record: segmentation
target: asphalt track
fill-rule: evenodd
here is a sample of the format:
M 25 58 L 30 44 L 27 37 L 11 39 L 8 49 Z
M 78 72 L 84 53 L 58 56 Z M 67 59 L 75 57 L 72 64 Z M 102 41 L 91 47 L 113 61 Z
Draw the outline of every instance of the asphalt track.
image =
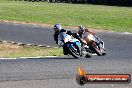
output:
M 34 44 L 45 45 L 52 46 L 56 46 L 54 41 L 53 38 L 53 30 L 51 29 L 48 28 L 50 27 L 44 27 L 32 25 L 23 25 L 19 24 L 5 23 L 0 23 L 0 38 L 1 42 L 3 40 L 19 43 Z
M 89 73 L 104 73 L 102 74 L 109 73 L 120 74 L 124 73 L 132 75 L 132 35 L 130 34 L 111 32 L 100 32 L 98 33 L 97 33 L 105 43 L 105 46 L 107 50 L 108 54 L 105 56 L 94 56 L 91 58 L 87 58 L 74 59 L 71 57 L 64 57 L 48 58 L 28 59 L 5 60 L 0 60 L 0 88 L 132 88 L 132 84 L 87 84 L 83 86 L 78 85 L 76 82 L 76 75 L 78 66 L 80 66 L 84 67 L 88 74 Z M 5 40 L 10 41 L 27 43 L 40 44 L 45 45 L 56 46 L 54 40 L 53 42 L 52 34 L 53 30 L 50 30 L 52 29 L 48 27 L 44 27 L 33 25 L 26 25 L 7 23 L 0 23 L 0 40 Z

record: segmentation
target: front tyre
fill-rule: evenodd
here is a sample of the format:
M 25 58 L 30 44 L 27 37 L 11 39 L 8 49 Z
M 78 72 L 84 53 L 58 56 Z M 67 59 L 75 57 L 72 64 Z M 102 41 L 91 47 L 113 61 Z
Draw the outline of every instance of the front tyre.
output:
M 93 43 L 92 45 L 91 43 L 91 46 L 93 50 L 98 56 L 102 56 L 102 55 L 104 51 L 103 49 L 99 49 L 99 47 L 95 44 L 97 43 Z
M 75 48 L 69 47 L 70 54 L 75 58 L 80 58 L 80 52 L 79 54 L 78 50 L 73 49 Z

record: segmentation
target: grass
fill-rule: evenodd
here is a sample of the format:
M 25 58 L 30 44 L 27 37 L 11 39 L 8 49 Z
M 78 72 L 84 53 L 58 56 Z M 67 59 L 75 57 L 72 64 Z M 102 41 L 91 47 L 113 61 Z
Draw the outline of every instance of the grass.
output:
M 14 1 L 12 0 L 0 0 L 0 4 L 1 2 L 5 2 Z
M 75 26 L 82 25 L 93 28 L 97 28 L 102 29 L 115 31 L 122 32 L 126 31 L 128 32 L 132 32 L 132 7 L 121 7 L 111 6 L 95 5 L 81 4 L 77 4 L 53 3 L 35 2 L 22 2 L 18 1 L 20 2 L 6 2 L 0 3 L 0 20 L 13 20 L 29 22 L 36 22 L 40 23 L 51 24 L 52 25 L 56 23 L 60 23 L 64 26 Z
M 29 57 L 44 56 L 62 56 L 63 55 L 62 50 L 61 48 L 42 48 L 34 46 L 32 47 L 25 47 L 16 45 L 6 44 L 0 44 L 0 57 L 13 58 L 25 57 Z

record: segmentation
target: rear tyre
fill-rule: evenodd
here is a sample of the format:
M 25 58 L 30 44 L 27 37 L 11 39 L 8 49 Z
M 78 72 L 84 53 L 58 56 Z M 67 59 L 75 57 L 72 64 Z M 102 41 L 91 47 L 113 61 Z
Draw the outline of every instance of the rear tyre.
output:
M 104 49 L 104 52 L 102 54 L 103 56 L 106 55 L 106 51 Z
M 92 53 L 90 49 L 89 48 L 85 48 L 86 52 L 85 58 L 86 57 L 87 58 L 91 58 L 92 57 Z
M 87 58 L 91 58 L 92 56 L 92 54 L 88 52 L 87 53 L 85 56 Z

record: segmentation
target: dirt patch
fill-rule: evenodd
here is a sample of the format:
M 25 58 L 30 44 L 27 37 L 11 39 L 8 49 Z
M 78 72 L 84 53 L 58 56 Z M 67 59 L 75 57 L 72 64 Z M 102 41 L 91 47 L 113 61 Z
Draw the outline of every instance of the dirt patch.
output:
M 25 24 L 40 25 L 41 26 L 47 26 L 51 27 L 53 25 L 47 24 L 43 24 L 35 22 L 29 22 L 21 21 L 9 20 L 0 20 L 0 22 L 7 22 L 8 24 L 8 22 L 12 23 Z
M 21 49 L 23 47 L 15 44 L 8 43 L 4 43 L 0 45 L 4 47 L 2 48 L 14 49 Z

